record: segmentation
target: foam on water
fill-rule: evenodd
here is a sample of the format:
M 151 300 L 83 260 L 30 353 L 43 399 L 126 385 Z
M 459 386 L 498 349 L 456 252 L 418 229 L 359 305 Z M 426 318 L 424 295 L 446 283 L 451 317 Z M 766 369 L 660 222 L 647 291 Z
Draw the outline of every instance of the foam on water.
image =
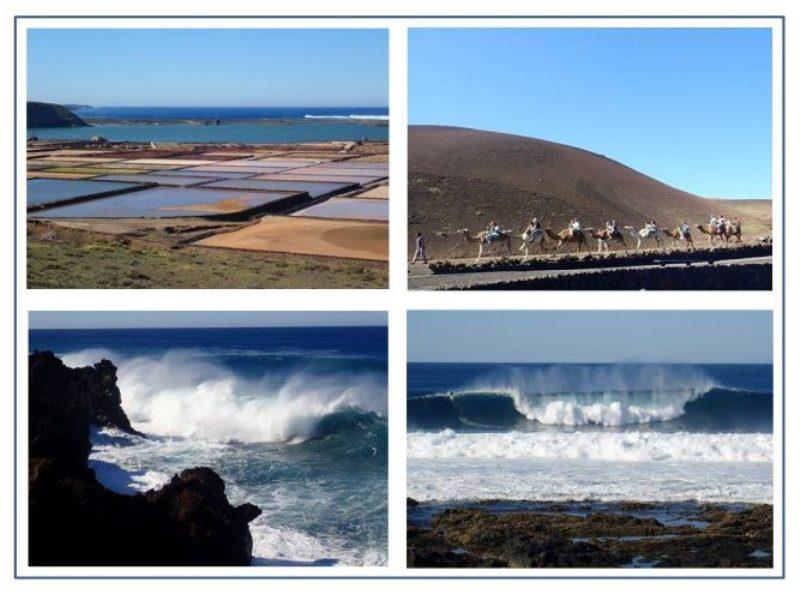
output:
M 186 437 L 215 442 L 300 442 L 314 435 L 316 426 L 325 417 L 347 409 L 355 409 L 384 416 L 386 408 L 386 382 L 377 376 L 362 374 L 320 375 L 298 372 L 277 383 L 266 379 L 248 380 L 219 365 L 182 351 L 170 351 L 158 356 L 120 357 L 99 348 L 63 355 L 63 361 L 70 366 L 82 366 L 94 363 L 102 357 L 110 358 L 118 367 L 118 383 L 122 396 L 122 404 L 135 428 L 149 434 Z
M 209 465 L 222 475 L 226 482 L 226 494 L 233 505 L 250 501 L 263 509 L 263 514 L 249 524 L 253 540 L 253 564 L 266 565 L 276 564 L 295 565 L 311 564 L 326 565 L 383 565 L 387 559 L 384 540 L 376 540 L 368 544 L 352 541 L 350 532 L 339 533 L 336 525 L 315 528 L 313 522 L 326 523 L 333 512 L 349 508 L 336 485 L 321 486 L 305 474 L 306 486 L 295 485 L 295 480 L 276 478 L 245 484 L 238 480 L 246 477 L 238 469 L 243 468 L 246 474 L 254 457 L 258 456 L 267 463 L 276 460 L 281 461 L 280 446 L 250 445 L 231 445 L 180 438 L 160 437 L 140 438 L 109 429 L 93 430 L 90 464 L 102 484 L 112 490 L 127 495 L 158 488 L 168 483 L 173 474 L 194 465 Z M 355 499 L 349 503 L 361 514 L 350 517 L 348 526 L 352 529 L 365 512 Z M 308 485 L 315 488 L 314 496 L 310 498 Z
M 561 431 L 476 433 L 456 433 L 450 429 L 438 432 L 409 432 L 407 440 L 408 457 L 418 459 L 476 458 L 481 459 L 571 459 L 585 461 L 650 462 L 654 461 L 768 463 L 772 461 L 772 434 L 737 433 L 713 434 L 680 432 L 670 433 L 627 431 L 623 432 L 587 431 L 565 432 Z
M 773 502 L 772 464 L 756 463 L 676 461 L 650 462 L 588 461 L 577 459 L 510 459 L 502 460 L 481 458 L 422 459 L 408 458 L 408 496 L 420 501 L 503 500 L 556 501 L 586 500 L 607 501 L 677 502 L 681 501 L 767 503 Z

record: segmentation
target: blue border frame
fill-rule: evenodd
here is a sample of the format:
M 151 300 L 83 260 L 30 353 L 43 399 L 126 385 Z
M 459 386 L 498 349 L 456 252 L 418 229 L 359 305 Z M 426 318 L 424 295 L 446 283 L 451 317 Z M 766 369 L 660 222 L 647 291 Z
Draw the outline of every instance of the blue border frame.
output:
M 13 538 L 14 580 L 54 579 L 59 580 L 119 580 L 136 579 L 159 580 L 195 580 L 208 579 L 231 580 L 265 579 L 296 580 L 314 579 L 319 580 L 519 580 L 660 580 L 664 579 L 685 580 L 735 580 L 786 579 L 786 424 L 785 420 L 786 398 L 786 340 L 786 259 L 785 248 L 786 218 L 785 191 L 786 159 L 786 62 L 786 15 L 523 15 L 401 15 L 165 15 L 14 15 L 14 51 L 13 55 L 14 93 L 14 160 L 14 206 L 13 210 L 14 276 L 13 380 L 14 390 L 14 464 L 13 469 L 14 511 Z M 17 274 L 17 205 L 17 157 L 18 27 L 20 19 L 49 19 L 130 19 L 134 18 L 183 19 L 243 19 L 266 18 L 277 20 L 298 19 L 318 19 L 337 20 L 344 19 L 427 20 L 450 19 L 538 19 L 542 20 L 565 19 L 677 19 L 772 19 L 780 21 L 781 37 L 781 114 L 782 118 L 781 151 L 781 175 L 782 255 L 781 326 L 782 395 L 781 399 L 782 423 L 782 556 L 781 575 L 728 576 L 671 576 L 667 575 L 645 576 L 598 575 L 576 576 L 545 575 L 479 576 L 452 575 L 430 576 L 412 574 L 406 575 L 364 576 L 331 575 L 291 576 L 276 575 L 230 576 L 145 576 L 131 575 L 101 576 L 19 575 L 17 551 L 17 404 L 18 374 L 17 348 L 18 338 L 17 307 L 18 303 Z

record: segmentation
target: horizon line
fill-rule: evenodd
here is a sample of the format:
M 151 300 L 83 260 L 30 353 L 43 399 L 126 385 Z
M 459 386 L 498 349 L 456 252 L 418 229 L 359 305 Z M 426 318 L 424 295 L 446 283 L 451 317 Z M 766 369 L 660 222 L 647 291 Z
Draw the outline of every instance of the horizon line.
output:
M 669 364 L 680 365 L 774 365 L 774 359 L 768 362 L 738 361 L 716 362 L 703 361 L 699 362 L 695 361 L 691 362 L 669 361 L 610 361 L 505 361 L 501 362 L 483 361 L 456 361 L 452 360 L 434 361 L 429 360 L 419 361 L 408 360 L 406 365 L 419 364 L 464 364 L 507 365 L 554 364 L 573 364 L 596 365 L 613 365 L 617 364 L 630 365 L 665 365 Z
M 377 327 L 388 328 L 388 325 L 374 324 L 312 324 L 310 325 L 238 325 L 234 326 L 222 325 L 217 325 L 189 326 L 185 325 L 163 326 L 97 327 L 99 326 L 75 327 L 29 327 L 27 331 L 50 331 L 54 330 L 65 331 L 108 330 L 164 329 L 282 329 L 305 328 L 354 328 Z
M 93 108 L 379 108 L 388 109 L 389 105 L 369 105 L 347 104 L 318 104 L 314 105 L 302 104 L 284 104 L 278 105 L 266 104 L 204 105 L 174 104 L 170 105 L 164 104 L 94 104 L 86 102 L 55 101 L 26 99 L 26 102 L 35 102 L 57 104 L 61 105 L 86 106 Z

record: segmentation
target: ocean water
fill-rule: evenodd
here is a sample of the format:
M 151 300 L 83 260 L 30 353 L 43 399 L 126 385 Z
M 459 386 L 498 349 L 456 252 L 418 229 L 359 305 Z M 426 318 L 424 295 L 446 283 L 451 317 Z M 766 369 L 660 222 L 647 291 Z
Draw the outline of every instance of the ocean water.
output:
M 74 128 L 29 128 L 26 134 L 44 139 L 88 139 L 100 135 L 112 141 L 149 142 L 227 143 L 289 143 L 368 139 L 382 141 L 388 139 L 388 109 L 384 107 L 303 107 L 275 108 L 249 107 L 95 107 L 73 112 L 94 126 Z M 217 119 L 222 122 L 218 125 L 205 125 L 203 122 Z
M 210 466 L 223 477 L 231 503 L 252 502 L 264 511 L 250 526 L 254 541 L 254 565 L 383 565 L 387 559 L 387 451 L 386 328 L 283 328 L 112 330 L 31 330 L 30 349 L 51 349 L 70 366 L 84 366 L 108 357 L 119 367 L 118 380 L 124 408 L 135 428 L 147 434 L 146 440 L 107 429 L 94 431 L 91 464 L 101 482 L 120 493 L 134 493 L 165 484 L 174 473 L 193 466 Z
M 773 406 L 772 365 L 534 364 L 516 365 L 411 363 L 408 368 L 408 434 L 409 496 L 422 501 L 441 502 L 492 499 L 532 501 L 599 500 L 754 502 L 772 502 Z

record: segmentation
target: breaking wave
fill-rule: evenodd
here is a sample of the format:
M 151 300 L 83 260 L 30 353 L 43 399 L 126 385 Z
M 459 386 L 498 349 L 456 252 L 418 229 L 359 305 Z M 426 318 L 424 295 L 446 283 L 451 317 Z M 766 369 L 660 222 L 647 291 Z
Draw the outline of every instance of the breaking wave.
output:
M 374 120 L 389 121 L 389 115 L 365 114 L 335 115 L 320 115 L 306 114 L 303 118 L 313 120 L 313 119 L 326 120 Z
M 64 355 L 62 359 L 69 367 L 91 365 L 103 358 L 108 358 L 118 366 L 118 383 L 122 397 L 122 404 L 134 427 L 150 435 L 182 437 L 220 443 L 298 443 L 318 435 L 330 433 L 331 416 L 339 414 L 364 413 L 382 417 L 386 414 L 387 396 L 385 378 L 372 374 L 322 374 L 298 371 L 277 377 L 250 379 L 239 376 L 227 368 L 188 352 L 170 351 L 158 356 L 123 357 L 104 349 L 90 349 Z M 341 427 L 353 427 L 353 417 L 338 419 Z
M 408 423 L 410 429 L 528 429 L 537 427 L 588 428 L 642 428 L 718 432 L 772 432 L 772 394 L 719 387 L 714 382 L 690 368 L 641 365 L 634 368 L 556 367 L 534 374 L 512 371 L 500 380 L 480 381 L 467 389 L 445 393 L 420 394 L 408 400 Z
M 451 459 L 455 458 L 476 459 L 562 459 L 635 462 L 664 461 L 769 463 L 772 459 L 772 435 L 764 433 L 671 433 L 630 431 L 626 432 L 586 431 L 571 432 L 555 431 L 532 433 L 515 431 L 499 433 L 460 433 L 448 429 L 438 432 L 415 432 L 408 435 L 408 459 Z

